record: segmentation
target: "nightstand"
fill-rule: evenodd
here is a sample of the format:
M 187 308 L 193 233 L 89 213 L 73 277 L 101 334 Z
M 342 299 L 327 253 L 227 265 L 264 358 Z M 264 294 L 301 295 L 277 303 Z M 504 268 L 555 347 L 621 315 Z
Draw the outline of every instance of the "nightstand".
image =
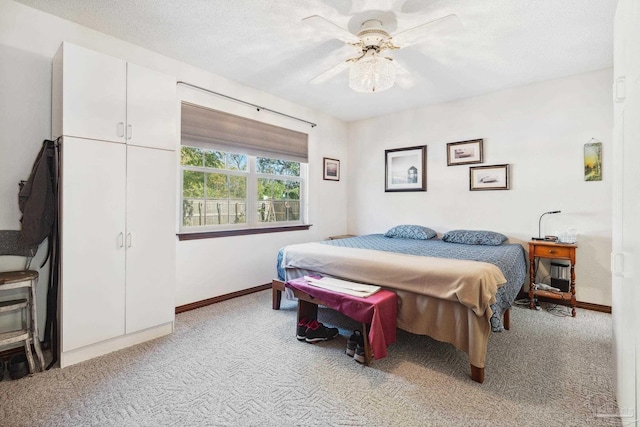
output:
M 572 308 L 572 317 L 576 316 L 575 280 L 576 244 L 566 244 L 544 241 L 529 241 L 529 248 L 530 279 L 529 290 L 529 304 L 531 309 L 535 308 L 534 301 L 534 297 L 538 296 L 549 299 L 561 301 Z M 568 260 L 570 263 L 570 287 L 569 292 L 564 292 L 544 290 L 534 290 L 534 286 L 536 275 L 536 259 L 551 259 Z

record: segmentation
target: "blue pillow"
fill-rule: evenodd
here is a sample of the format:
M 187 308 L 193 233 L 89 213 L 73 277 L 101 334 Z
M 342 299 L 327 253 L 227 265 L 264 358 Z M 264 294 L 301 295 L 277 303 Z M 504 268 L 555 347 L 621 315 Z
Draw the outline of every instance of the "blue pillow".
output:
M 384 234 L 385 237 L 396 238 L 414 239 L 423 240 L 428 240 L 433 238 L 437 236 L 437 233 L 433 230 L 429 228 L 417 225 L 401 225 L 393 227 Z
M 508 239 L 505 235 L 496 232 L 479 230 L 453 230 L 446 233 L 442 236 L 442 240 L 446 242 L 474 245 L 487 245 L 496 246 L 500 245 Z

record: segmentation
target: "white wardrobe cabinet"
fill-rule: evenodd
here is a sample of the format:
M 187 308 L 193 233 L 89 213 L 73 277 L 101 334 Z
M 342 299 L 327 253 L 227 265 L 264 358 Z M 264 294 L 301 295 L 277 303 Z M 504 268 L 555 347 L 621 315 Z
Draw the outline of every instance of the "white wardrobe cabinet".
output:
M 54 58 L 53 105 L 52 118 L 54 138 L 62 135 L 123 143 L 154 148 L 175 150 L 176 118 L 176 82 L 174 77 L 113 57 L 65 42 L 60 47 Z
M 62 367 L 173 332 L 175 305 L 175 247 L 177 111 L 175 78 L 64 42 L 54 59 L 52 82 L 53 135 L 62 135 L 61 198 L 61 307 L 61 346 L 60 363 Z
M 174 317 L 174 275 L 175 251 L 174 214 L 175 206 L 174 187 L 174 175 L 165 173 L 175 167 L 175 152 L 144 148 L 108 142 L 65 137 L 62 146 L 62 237 L 62 308 L 63 354 L 92 344 L 173 321 Z

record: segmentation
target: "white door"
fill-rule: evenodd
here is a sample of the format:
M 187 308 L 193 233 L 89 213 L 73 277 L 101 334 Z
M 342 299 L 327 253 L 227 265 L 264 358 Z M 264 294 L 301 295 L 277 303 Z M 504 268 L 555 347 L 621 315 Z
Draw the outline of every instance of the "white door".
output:
M 640 185 L 640 170 L 636 161 L 640 153 L 640 71 L 640 57 L 637 53 L 640 43 L 640 26 L 636 25 L 640 18 L 640 3 L 636 0 L 620 0 L 617 5 L 614 29 L 614 132 L 613 202 L 612 309 L 614 328 L 614 347 L 616 362 L 617 401 L 624 425 L 635 426 L 639 424 L 640 392 L 640 333 L 638 308 L 640 304 L 640 291 L 638 287 L 638 276 L 640 272 L 640 200 L 637 189 Z
M 126 99 L 126 62 L 122 60 L 67 43 L 63 43 L 63 48 L 62 117 L 62 135 L 116 142 L 125 142 Z
M 176 150 L 177 108 L 177 98 L 176 81 L 174 77 L 133 64 L 127 63 L 127 143 L 133 145 L 172 150 Z
M 624 124 L 624 110 L 616 119 L 616 127 L 614 133 L 614 144 L 613 193 L 612 274 L 612 310 L 614 334 L 614 347 L 616 367 L 616 393 L 621 416 L 635 408 L 635 344 L 634 340 L 635 328 L 633 289 L 631 271 L 631 254 L 625 251 L 630 236 L 626 234 L 627 225 L 625 210 L 628 206 L 628 191 L 625 187 L 631 183 L 625 181 L 625 171 L 629 161 L 625 161 Z
M 175 227 L 176 153 L 171 151 L 128 146 L 127 153 L 127 247 L 126 270 L 126 332 L 130 333 L 173 321 L 175 310 L 175 260 L 176 232 Z
M 624 275 L 621 285 L 623 304 L 621 337 L 625 342 L 624 364 L 620 366 L 622 378 L 622 399 L 619 403 L 621 411 L 627 411 L 628 416 L 623 421 L 635 420 L 635 425 L 638 425 L 638 400 L 640 396 L 638 377 L 640 370 L 637 359 L 640 354 L 637 349 L 640 342 L 640 317 L 637 312 L 640 302 L 640 292 L 638 288 L 640 273 L 640 209 L 640 171 L 637 160 L 640 153 L 640 80 L 637 80 L 625 102 L 624 113 L 624 130 L 623 143 L 624 171 L 622 213 L 622 251 L 624 255 L 623 268 Z
M 62 319 L 62 352 L 66 352 L 124 334 L 125 282 L 125 259 L 124 236 L 125 227 L 126 145 L 65 137 L 62 146 L 62 220 L 61 227 L 62 263 L 61 267 Z

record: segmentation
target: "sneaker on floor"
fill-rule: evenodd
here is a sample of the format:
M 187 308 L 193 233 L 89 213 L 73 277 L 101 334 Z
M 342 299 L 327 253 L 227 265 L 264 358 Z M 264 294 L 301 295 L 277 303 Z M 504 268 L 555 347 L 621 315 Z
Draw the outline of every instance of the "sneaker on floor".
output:
M 303 318 L 298 322 L 296 334 L 296 338 L 300 341 L 305 341 L 306 337 L 306 332 L 309 322 L 306 318 Z
M 305 332 L 306 336 L 305 341 L 311 343 L 315 343 L 321 341 L 326 341 L 334 338 L 339 335 L 339 330 L 336 328 L 330 328 L 326 327 L 321 323 L 317 322 L 317 320 L 313 320 L 307 324 L 308 326 Z
M 353 355 L 354 359 L 355 360 L 359 363 L 364 364 L 366 359 L 365 354 L 365 350 L 364 345 L 362 345 L 358 344 L 355 349 L 354 356 Z
M 354 357 L 355 351 L 358 345 L 364 346 L 362 334 L 360 330 L 355 330 L 352 334 L 347 341 L 346 354 L 351 357 Z

